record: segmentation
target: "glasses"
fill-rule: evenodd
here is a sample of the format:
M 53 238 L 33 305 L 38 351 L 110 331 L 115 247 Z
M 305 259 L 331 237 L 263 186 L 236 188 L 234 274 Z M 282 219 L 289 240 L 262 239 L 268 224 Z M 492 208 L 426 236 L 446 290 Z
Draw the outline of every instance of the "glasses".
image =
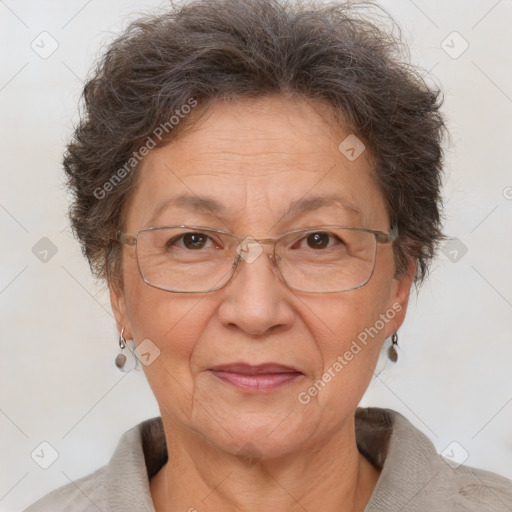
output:
M 135 246 L 137 262 L 141 276 L 148 285 L 168 292 L 207 292 L 220 289 L 230 281 L 242 260 L 251 265 L 264 251 L 263 244 L 272 244 L 270 258 L 276 266 L 279 278 L 289 287 L 299 291 L 317 293 L 344 292 L 362 287 L 369 281 L 374 271 L 378 244 L 390 244 L 398 237 L 395 227 L 388 233 L 368 229 L 340 226 L 320 226 L 294 230 L 283 234 L 277 238 L 257 239 L 235 235 L 224 231 L 198 226 L 177 225 L 145 228 L 132 235 L 117 231 L 117 241 L 124 245 Z

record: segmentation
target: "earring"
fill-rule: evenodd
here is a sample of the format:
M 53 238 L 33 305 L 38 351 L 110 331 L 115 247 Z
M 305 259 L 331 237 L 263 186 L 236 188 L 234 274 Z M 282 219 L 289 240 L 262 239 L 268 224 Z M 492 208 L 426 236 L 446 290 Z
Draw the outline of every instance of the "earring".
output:
M 115 364 L 118 369 L 122 371 L 124 371 L 124 367 L 126 363 L 127 358 L 123 351 L 126 347 L 126 340 L 123 335 L 124 333 L 124 328 L 123 326 L 119 339 L 119 347 L 121 351 L 116 357 L 115 360 Z
M 396 348 L 397 346 L 398 348 L 398 336 L 396 332 L 392 335 L 391 339 L 392 343 L 388 350 L 388 357 L 392 362 L 396 363 L 398 358 L 398 354 Z
M 119 337 L 119 345 L 120 351 L 115 358 L 115 364 L 118 369 L 123 372 L 128 372 L 132 370 L 139 370 L 139 364 L 138 358 L 135 351 L 135 344 L 133 340 L 126 340 L 124 337 L 124 326 Z

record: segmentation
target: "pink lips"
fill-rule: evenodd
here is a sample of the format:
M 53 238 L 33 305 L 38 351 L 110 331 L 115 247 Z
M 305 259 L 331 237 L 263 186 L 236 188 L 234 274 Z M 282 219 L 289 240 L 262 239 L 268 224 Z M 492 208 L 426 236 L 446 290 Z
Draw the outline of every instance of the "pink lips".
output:
M 262 392 L 274 390 L 282 385 L 298 378 L 304 374 L 294 368 L 274 363 L 269 363 L 257 365 L 251 365 L 244 363 L 236 363 L 214 367 L 210 371 L 218 378 L 242 390 L 253 392 Z

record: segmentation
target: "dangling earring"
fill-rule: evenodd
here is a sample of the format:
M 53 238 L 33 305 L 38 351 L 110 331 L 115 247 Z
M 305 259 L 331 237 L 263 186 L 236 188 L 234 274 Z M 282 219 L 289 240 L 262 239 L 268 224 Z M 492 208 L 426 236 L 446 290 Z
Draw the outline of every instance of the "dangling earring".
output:
M 396 332 L 392 335 L 391 339 L 392 343 L 388 350 L 388 357 L 392 362 L 396 363 L 398 358 L 398 354 L 396 348 L 398 345 L 398 336 Z
M 124 367 L 126 363 L 127 358 L 123 351 L 126 347 L 126 340 L 123 335 L 124 333 L 124 328 L 123 326 L 119 339 L 119 347 L 121 351 L 122 352 L 118 353 L 115 359 L 115 364 L 118 369 L 122 371 L 124 371 Z
M 123 372 L 129 372 L 132 370 L 139 370 L 139 362 L 137 356 L 135 352 L 135 345 L 133 340 L 126 340 L 124 337 L 124 326 L 119 337 L 119 345 L 120 351 L 115 358 L 115 364 L 118 369 Z

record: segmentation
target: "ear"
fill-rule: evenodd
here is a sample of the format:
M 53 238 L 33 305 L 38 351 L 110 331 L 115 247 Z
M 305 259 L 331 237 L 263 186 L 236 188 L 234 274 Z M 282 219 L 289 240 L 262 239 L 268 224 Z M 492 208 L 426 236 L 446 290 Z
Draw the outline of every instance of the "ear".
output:
M 393 279 L 393 281 L 390 298 L 388 305 L 388 311 L 394 311 L 395 313 L 394 317 L 386 324 L 385 335 L 386 338 L 390 336 L 397 331 L 404 321 L 410 294 L 410 290 L 416 274 L 417 267 L 415 261 L 410 260 L 405 274 L 399 278 Z
M 126 298 L 123 290 L 118 287 L 115 283 L 110 283 L 109 288 L 111 305 L 116 322 L 116 324 L 119 334 L 124 327 L 124 337 L 128 340 L 133 338 L 131 326 L 127 313 Z

